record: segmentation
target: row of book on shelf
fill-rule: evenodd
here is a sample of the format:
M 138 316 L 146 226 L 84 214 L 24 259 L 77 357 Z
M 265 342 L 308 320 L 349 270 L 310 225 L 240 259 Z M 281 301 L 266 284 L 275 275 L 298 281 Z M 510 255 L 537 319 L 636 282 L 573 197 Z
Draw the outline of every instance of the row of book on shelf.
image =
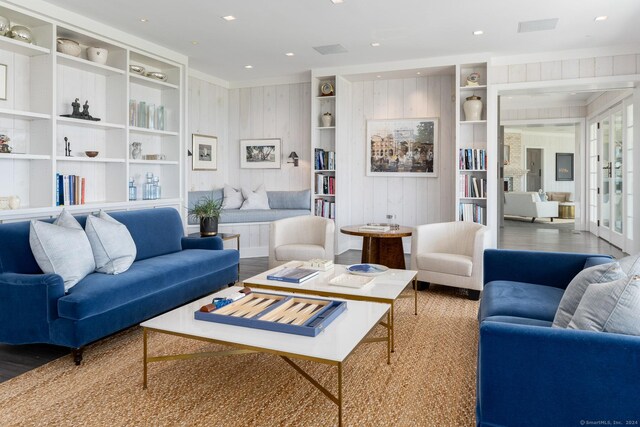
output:
M 462 170 L 486 170 L 486 150 L 482 149 L 474 149 L 468 148 L 466 149 L 460 149 L 459 156 L 459 168 Z
M 469 203 L 460 203 L 459 208 L 459 220 L 464 221 L 473 222 L 482 224 L 486 224 L 486 207 L 477 204 Z
M 468 175 L 469 174 L 461 174 L 459 177 L 459 193 L 460 197 L 468 198 L 472 197 L 477 198 L 487 198 L 487 179 Z
M 316 194 L 324 194 L 331 195 L 335 194 L 335 176 L 331 175 L 316 174 Z
M 335 202 L 325 200 L 321 198 L 317 198 L 315 201 L 315 215 L 331 219 L 335 219 Z
M 65 175 L 57 173 L 56 176 L 56 205 L 59 206 L 63 205 L 66 206 L 86 204 L 85 203 L 86 183 L 85 178 L 75 175 Z
M 317 147 L 315 150 L 315 170 L 335 170 L 335 152 L 331 151 L 326 151 Z

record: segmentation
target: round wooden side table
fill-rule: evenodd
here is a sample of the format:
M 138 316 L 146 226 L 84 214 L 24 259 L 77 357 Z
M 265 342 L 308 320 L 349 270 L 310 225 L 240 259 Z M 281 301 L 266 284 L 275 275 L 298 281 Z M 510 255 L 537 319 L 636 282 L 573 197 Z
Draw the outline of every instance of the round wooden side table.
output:
M 399 229 L 381 232 L 379 231 L 364 231 L 359 228 L 363 225 L 343 226 L 340 231 L 345 234 L 363 237 L 363 241 L 361 263 L 369 263 L 380 264 L 393 269 L 406 269 L 402 240 L 403 237 L 408 237 L 412 235 L 412 227 L 400 226 Z

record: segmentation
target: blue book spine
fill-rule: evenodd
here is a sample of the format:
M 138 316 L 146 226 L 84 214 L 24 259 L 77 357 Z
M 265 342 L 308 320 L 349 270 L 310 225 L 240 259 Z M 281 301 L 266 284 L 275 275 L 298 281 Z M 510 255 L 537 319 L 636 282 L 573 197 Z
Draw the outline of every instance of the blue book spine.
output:
M 70 205 L 75 205 L 75 195 L 73 189 L 74 189 L 75 175 L 70 175 L 69 180 L 69 189 L 70 201 Z
M 300 281 L 299 279 L 289 278 L 278 276 L 267 276 L 267 279 L 270 280 L 280 281 L 284 282 L 295 283 L 300 283 Z
M 56 186 L 56 194 L 55 198 L 56 202 L 56 206 L 59 206 L 60 204 L 60 191 L 59 180 L 60 174 L 58 173 L 56 173 L 56 182 L 55 180 Z

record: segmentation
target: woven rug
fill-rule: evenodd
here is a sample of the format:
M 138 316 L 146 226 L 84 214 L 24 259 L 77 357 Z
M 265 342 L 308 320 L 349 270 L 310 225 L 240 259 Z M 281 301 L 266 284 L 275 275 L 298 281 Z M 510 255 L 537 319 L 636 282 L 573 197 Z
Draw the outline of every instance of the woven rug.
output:
M 154 363 L 149 365 L 149 389 L 142 390 L 142 330 L 134 327 L 86 348 L 83 365 L 76 368 L 69 355 L 0 384 L 0 425 L 113 426 L 171 426 L 175 425 L 240 426 L 337 426 L 337 407 L 276 355 L 257 354 Z M 413 315 L 413 298 L 399 299 L 396 308 L 396 352 L 392 354 L 392 365 L 386 365 L 386 343 L 364 343 L 354 352 L 344 365 L 344 424 L 350 426 L 474 426 L 478 303 L 467 299 L 461 290 L 434 286 L 430 290 L 419 293 L 419 315 Z M 150 354 L 208 351 L 224 348 L 216 345 L 150 332 Z M 337 387 L 336 368 L 307 361 L 299 361 L 300 365 L 334 393 Z M 385 330 L 379 326 L 372 333 L 383 336 Z

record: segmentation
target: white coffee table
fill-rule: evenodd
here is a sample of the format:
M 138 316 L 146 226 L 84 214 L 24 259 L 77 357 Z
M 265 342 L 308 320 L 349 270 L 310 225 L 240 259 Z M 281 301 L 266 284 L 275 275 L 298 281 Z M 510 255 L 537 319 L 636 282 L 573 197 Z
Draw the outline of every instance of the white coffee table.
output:
M 382 325 L 390 329 L 391 337 L 391 352 L 395 350 L 394 341 L 394 308 L 395 302 L 409 285 L 413 283 L 414 303 L 414 314 L 417 314 L 417 271 L 397 269 L 390 269 L 383 274 L 374 277 L 373 282 L 361 289 L 332 285 L 328 281 L 346 272 L 347 266 L 337 264 L 330 270 L 321 273 L 316 277 L 299 284 L 272 280 L 268 280 L 267 276 L 284 268 L 302 266 L 303 262 L 299 261 L 292 261 L 283 265 L 276 267 L 265 272 L 244 280 L 243 284 L 248 287 L 321 296 L 342 298 L 351 300 L 384 303 L 390 305 L 390 322 Z
M 238 287 L 231 287 L 158 316 L 142 323 L 144 348 L 143 369 L 143 388 L 147 389 L 148 377 L 148 364 L 154 362 L 253 353 L 259 352 L 279 355 L 290 365 L 338 406 L 338 423 L 342 426 L 343 404 L 343 364 L 359 344 L 365 342 L 387 342 L 387 363 L 390 365 L 391 339 L 389 328 L 386 337 L 366 337 L 370 332 L 387 315 L 387 323 L 391 320 L 389 306 L 384 304 L 360 301 L 347 301 L 347 308 L 316 337 L 311 337 L 263 330 L 198 320 L 194 319 L 194 313 L 202 306 L 211 302 L 213 297 L 225 297 L 242 289 Z M 233 350 L 187 354 L 148 356 L 148 336 L 150 331 L 231 346 Z M 303 359 L 337 367 L 338 381 L 337 396 L 330 392 L 291 359 Z

